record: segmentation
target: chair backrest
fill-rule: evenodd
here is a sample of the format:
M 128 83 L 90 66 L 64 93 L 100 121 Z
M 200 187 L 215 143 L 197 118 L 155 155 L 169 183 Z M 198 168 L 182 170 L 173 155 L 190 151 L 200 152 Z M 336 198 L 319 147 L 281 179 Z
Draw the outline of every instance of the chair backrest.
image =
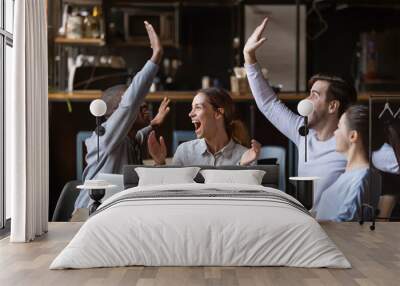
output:
M 380 201 L 381 196 L 384 185 L 384 181 L 385 173 L 373 167 L 369 169 L 369 171 L 367 179 L 367 183 L 361 196 L 361 201 L 362 205 L 358 213 L 362 221 L 370 221 L 376 218 L 377 216 L 382 219 L 389 219 L 391 214 L 382 213 L 379 207 L 383 207 L 387 211 L 388 209 Z M 390 177 L 393 174 L 389 174 Z M 400 181 L 397 182 L 400 183 Z
M 81 131 L 77 133 L 76 140 L 76 179 L 78 180 L 82 180 L 82 176 L 84 163 L 84 141 L 91 136 L 93 132 L 91 131 Z
M 286 191 L 286 151 L 284 147 L 278 146 L 263 146 L 260 151 L 259 160 L 262 159 L 275 158 L 277 159 L 277 163 L 279 166 L 279 175 L 280 173 L 278 188 L 283 191 Z
M 52 222 L 59 221 L 65 222 L 70 220 L 74 207 L 75 202 L 79 194 L 79 190 L 75 187 L 83 183 L 79 180 L 73 180 L 75 181 L 70 181 L 66 183 L 58 199 L 52 218 Z
M 174 154 L 179 145 L 180 144 L 184 142 L 196 139 L 196 135 L 194 131 L 190 130 L 189 131 L 185 130 L 175 130 L 174 132 L 173 130 L 172 149 L 172 153 Z
M 296 145 L 290 140 L 288 140 L 288 151 L 287 155 L 288 159 L 288 166 L 287 171 L 288 169 L 288 173 L 287 177 L 293 177 L 298 176 L 298 149 Z

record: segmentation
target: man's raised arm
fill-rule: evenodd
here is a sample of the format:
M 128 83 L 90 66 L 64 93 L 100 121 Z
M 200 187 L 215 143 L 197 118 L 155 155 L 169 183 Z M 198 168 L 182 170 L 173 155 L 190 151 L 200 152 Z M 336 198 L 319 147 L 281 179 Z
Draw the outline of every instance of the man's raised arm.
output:
M 257 62 L 256 51 L 266 40 L 262 35 L 266 27 L 269 18 L 265 18 L 261 24 L 257 27 L 247 41 L 243 51 L 245 60 L 245 67 L 250 87 L 258 108 L 269 121 L 282 133 L 297 145 L 299 141 L 300 137 L 298 129 L 302 124 L 302 118 L 293 112 L 282 103 L 264 78 L 259 65 Z
M 152 55 L 143 68 L 135 76 L 131 84 L 122 97 L 122 98 L 117 110 L 113 113 L 104 125 L 107 131 L 111 131 L 105 133 L 101 138 L 101 144 L 105 145 L 107 150 L 113 149 L 129 132 L 133 123 L 135 121 L 141 105 L 150 88 L 154 78 L 158 71 L 158 64 L 160 63 L 163 53 L 163 49 L 159 38 L 151 24 L 145 21 L 144 23 L 147 31 L 151 47 L 153 51 Z

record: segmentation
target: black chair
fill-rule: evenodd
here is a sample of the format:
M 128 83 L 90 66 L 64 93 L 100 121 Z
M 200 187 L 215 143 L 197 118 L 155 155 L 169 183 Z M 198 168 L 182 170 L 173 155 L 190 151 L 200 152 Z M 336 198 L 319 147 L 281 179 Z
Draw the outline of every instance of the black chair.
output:
M 62 191 L 58 200 L 53 214 L 52 221 L 55 222 L 66 222 L 70 220 L 74 207 L 75 202 L 79 194 L 79 190 L 76 189 L 77 186 L 82 184 L 82 181 L 78 180 L 73 180 L 75 181 L 70 181 L 66 183 Z

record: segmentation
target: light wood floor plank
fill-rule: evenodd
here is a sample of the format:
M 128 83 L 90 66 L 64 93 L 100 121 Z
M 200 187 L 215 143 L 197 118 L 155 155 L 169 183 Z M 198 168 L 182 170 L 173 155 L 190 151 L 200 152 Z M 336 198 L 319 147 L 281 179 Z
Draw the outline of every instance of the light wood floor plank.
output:
M 370 231 L 368 224 L 361 226 L 356 223 L 344 223 L 340 224 L 328 223 L 322 225 L 329 236 L 343 252 L 352 264 L 353 269 L 315 269 L 280 267 L 142 267 L 144 266 L 74 270 L 64 270 L 50 271 L 48 267 L 52 261 L 67 244 L 81 227 L 81 223 L 50 223 L 49 233 L 31 243 L 9 243 L 8 239 L 0 240 L 0 286 L 31 285 L 40 285 L 65 286 L 82 285 L 86 286 L 95 285 L 177 286 L 185 285 L 204 286 L 226 285 L 231 286 L 299 285 L 312 286 L 326 285 L 371 286 L 383 286 L 400 285 L 399 275 L 400 271 L 400 223 L 379 222 L 375 231 Z

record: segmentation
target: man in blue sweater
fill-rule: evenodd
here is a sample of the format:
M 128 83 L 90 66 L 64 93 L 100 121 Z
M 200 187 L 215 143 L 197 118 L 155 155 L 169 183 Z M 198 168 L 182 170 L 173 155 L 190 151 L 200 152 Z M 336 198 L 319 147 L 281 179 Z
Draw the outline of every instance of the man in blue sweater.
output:
M 282 103 L 263 77 L 260 66 L 257 62 L 256 51 L 266 40 L 262 35 L 267 23 L 267 17 L 255 30 L 248 40 L 244 48 L 245 67 L 251 90 L 259 109 L 264 115 L 278 130 L 295 143 L 299 151 L 298 176 L 317 176 L 321 178 L 317 181 L 314 196 L 314 208 L 318 203 L 321 195 L 345 170 L 347 160 L 344 156 L 336 151 L 336 142 L 334 136 L 334 132 L 337 128 L 340 117 L 349 105 L 357 100 L 357 95 L 355 89 L 339 77 L 322 75 L 315 75 L 309 81 L 311 88 L 308 99 L 314 103 L 314 111 L 309 117 L 309 123 L 310 131 L 307 142 L 308 154 L 308 162 L 304 160 L 305 139 L 299 134 L 298 130 L 303 124 L 303 118 L 293 112 Z M 394 173 L 399 173 L 399 167 L 395 157 L 394 152 L 390 145 L 384 144 L 382 148 L 373 154 L 373 160 L 375 167 L 384 171 Z
M 144 99 L 158 71 L 158 66 L 162 57 L 163 49 L 160 41 L 153 27 L 145 21 L 145 25 L 153 52 L 151 59 L 147 61 L 143 69 L 136 74 L 131 83 L 122 96 L 118 96 L 118 92 L 123 92 L 124 87 L 118 86 L 111 90 L 111 98 L 107 99 L 107 94 L 104 94 L 108 109 L 106 115 L 107 119 L 102 125 L 105 130 L 104 135 L 100 136 L 99 151 L 100 159 L 97 163 L 97 136 L 94 131 L 92 136 L 85 141 L 87 149 L 87 154 L 86 158 L 87 166 L 83 173 L 83 180 L 94 179 L 98 173 L 110 173 L 121 174 L 123 166 L 129 164 L 140 164 L 141 159 L 139 149 L 141 144 L 147 142 L 146 136 L 152 128 L 161 124 L 169 111 L 167 98 L 162 102 L 159 112 L 148 127 L 141 129 L 148 117 L 148 113 L 144 104 L 143 106 Z M 90 200 L 87 189 L 80 192 L 75 204 L 75 209 L 88 207 Z M 115 98 L 116 102 L 112 102 Z

